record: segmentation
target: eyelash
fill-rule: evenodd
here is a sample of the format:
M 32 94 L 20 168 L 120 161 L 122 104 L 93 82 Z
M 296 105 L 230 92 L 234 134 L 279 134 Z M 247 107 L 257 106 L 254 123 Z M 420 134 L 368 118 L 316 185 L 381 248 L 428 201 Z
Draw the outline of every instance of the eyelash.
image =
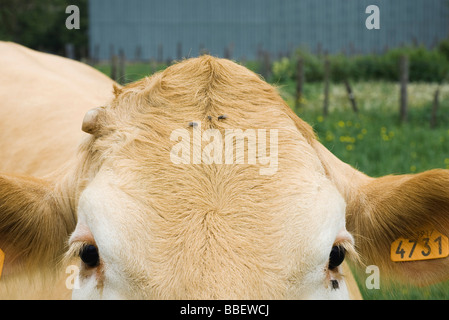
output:
M 66 253 L 64 257 L 64 262 L 68 263 L 67 262 L 73 259 L 81 259 L 82 261 L 86 266 L 86 267 L 91 268 L 96 267 L 99 263 L 100 260 L 97 246 L 96 245 L 89 242 L 81 241 L 75 241 L 70 244 L 69 250 Z M 92 247 L 96 248 L 98 259 L 97 263 L 86 263 L 86 261 L 83 261 L 82 254 L 88 247 Z
M 332 291 L 339 289 L 339 284 L 340 276 L 338 267 L 342 264 L 347 257 L 353 260 L 358 260 L 358 256 L 353 246 L 352 242 L 348 241 L 342 241 L 334 244 L 329 254 L 329 258 L 327 266 L 328 279 L 330 282 Z

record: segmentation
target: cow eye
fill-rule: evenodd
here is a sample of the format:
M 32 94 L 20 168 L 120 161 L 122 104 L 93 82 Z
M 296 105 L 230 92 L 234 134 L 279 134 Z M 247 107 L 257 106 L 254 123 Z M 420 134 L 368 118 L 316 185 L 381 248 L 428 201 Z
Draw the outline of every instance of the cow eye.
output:
M 332 270 L 339 266 L 344 260 L 346 251 L 344 247 L 343 246 L 339 246 L 335 245 L 337 246 L 333 246 L 331 251 L 330 253 L 328 266 L 329 270 Z
M 82 261 L 88 266 L 93 268 L 94 267 L 98 266 L 99 262 L 99 256 L 97 247 L 93 245 L 86 245 L 81 249 L 80 254 L 79 254 Z

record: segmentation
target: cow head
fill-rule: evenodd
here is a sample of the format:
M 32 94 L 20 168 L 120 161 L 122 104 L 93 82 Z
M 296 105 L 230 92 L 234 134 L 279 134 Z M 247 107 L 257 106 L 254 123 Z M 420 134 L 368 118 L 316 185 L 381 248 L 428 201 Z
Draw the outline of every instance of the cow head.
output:
M 411 235 L 424 228 L 431 228 L 447 234 L 449 206 L 449 171 L 439 170 L 411 176 L 394 176 L 375 179 L 368 177 L 338 160 L 316 140 L 312 128 L 295 115 L 273 88 L 247 69 L 229 61 L 205 56 L 184 61 L 148 78 L 122 88 L 115 88 L 115 100 L 86 114 L 82 129 L 90 134 L 80 146 L 78 156 L 65 172 L 46 179 L 0 175 L 0 246 L 6 253 L 4 277 L 34 269 L 47 270 L 64 255 L 79 262 L 78 288 L 73 291 L 74 298 L 202 298 L 206 299 L 347 298 L 348 294 L 342 263 L 345 257 L 371 264 L 377 264 L 381 270 L 406 278 L 420 271 L 419 281 L 438 281 L 447 275 L 447 259 L 400 264 L 390 261 L 390 245 L 397 237 Z

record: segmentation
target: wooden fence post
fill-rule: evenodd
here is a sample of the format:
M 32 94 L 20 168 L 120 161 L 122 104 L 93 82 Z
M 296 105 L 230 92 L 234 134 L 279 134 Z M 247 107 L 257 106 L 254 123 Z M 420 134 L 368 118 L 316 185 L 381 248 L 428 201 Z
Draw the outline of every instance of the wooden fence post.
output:
M 230 55 L 230 51 L 227 45 L 226 47 L 225 45 L 224 49 L 223 58 L 228 59 L 230 59 L 231 53 Z
M 118 59 L 117 55 L 113 54 L 111 57 L 111 74 L 110 76 L 112 80 L 116 81 L 117 79 L 117 73 L 118 63 Z
M 100 49 L 98 44 L 97 43 L 94 47 L 93 55 L 93 59 L 92 64 L 98 64 L 99 62 L 99 51 Z
M 199 55 L 205 55 L 209 54 L 209 50 L 205 47 L 203 43 L 200 43 L 199 48 Z
M 75 60 L 76 59 L 75 48 L 74 44 L 72 43 L 66 43 L 65 46 L 65 54 L 67 58 Z
M 182 58 L 182 44 L 183 43 L 179 42 L 177 44 L 177 59 L 179 62 Z
M 302 57 L 298 57 L 297 66 L 297 79 L 296 88 L 295 105 L 295 109 L 297 109 L 302 106 L 303 94 L 304 82 L 305 78 L 304 65 L 304 61 Z
M 403 54 L 400 58 L 400 120 L 402 123 L 407 122 L 408 118 L 408 112 L 407 91 L 407 87 L 409 79 L 409 60 L 407 56 Z
M 352 106 L 353 111 L 356 113 L 358 113 L 358 109 L 354 94 L 353 93 L 353 92 L 348 79 L 346 78 L 345 77 L 344 82 L 348 96 Z
M 157 54 L 157 60 L 159 63 L 163 62 L 163 46 L 161 43 L 158 45 Z
M 430 128 L 433 129 L 436 127 L 437 123 L 437 114 L 439 107 L 439 100 L 440 86 L 439 84 L 434 94 L 434 96 L 431 114 L 430 123 Z
M 324 95 L 323 112 L 323 116 L 327 116 L 329 112 L 329 96 L 330 68 L 330 62 L 328 57 L 326 54 L 324 64 Z
M 119 61 L 118 66 L 119 64 L 119 70 L 118 81 L 120 84 L 124 84 L 126 83 L 125 66 L 125 61 L 126 59 L 125 54 L 123 49 L 120 49 L 119 54 Z
M 149 62 L 150 68 L 150 75 L 155 74 L 153 73 L 157 72 L 157 61 L 153 58 L 151 58 Z
M 267 82 L 268 80 L 271 75 L 271 59 L 270 54 L 268 51 L 264 51 L 262 55 L 262 62 L 261 60 L 262 66 L 262 75 Z

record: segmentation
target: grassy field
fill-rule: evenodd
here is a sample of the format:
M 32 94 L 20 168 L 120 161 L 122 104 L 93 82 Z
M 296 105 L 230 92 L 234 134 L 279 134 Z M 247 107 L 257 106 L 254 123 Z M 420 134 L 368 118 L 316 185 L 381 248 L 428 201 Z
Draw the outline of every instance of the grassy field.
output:
M 124 76 L 122 79 L 118 79 L 117 81 L 124 84 L 136 81 L 155 72 L 162 70 L 168 66 L 164 64 L 150 63 L 135 63 L 131 64 L 126 64 L 126 71 Z M 100 71 L 109 76 L 111 75 L 111 67 L 110 63 L 104 63 L 93 66 Z
M 353 83 L 353 89 L 360 111 L 356 114 L 352 110 L 343 84 L 332 84 L 330 90 L 330 111 L 327 117 L 322 116 L 323 94 L 323 83 L 306 84 L 301 108 L 294 109 L 295 83 L 275 84 L 283 97 L 299 116 L 313 126 L 321 142 L 338 157 L 343 161 L 373 177 L 394 174 L 416 173 L 435 168 L 449 169 L 449 84 L 442 86 L 440 93 L 440 106 L 437 126 L 431 130 L 429 124 L 433 97 L 437 84 L 416 83 L 410 84 L 408 90 L 409 98 L 409 121 L 403 125 L 399 121 L 399 87 L 397 83 L 373 82 Z M 390 287 L 381 282 L 380 290 L 367 290 L 364 284 L 367 274 L 361 274 L 358 278 L 359 286 L 365 299 L 449 299 L 449 282 L 422 288 L 403 286 Z M 134 81 L 165 67 L 145 65 L 128 65 L 125 82 Z M 109 76 L 111 70 L 107 64 L 97 68 Z
M 449 85 L 442 86 L 440 93 L 440 106 L 437 126 L 431 131 L 429 123 L 434 91 L 438 85 L 426 84 L 410 84 L 408 89 L 409 99 L 409 123 L 401 124 L 398 117 L 399 89 L 396 83 L 366 82 L 354 84 L 353 89 L 360 110 L 357 114 L 352 111 L 346 92 L 343 85 L 332 85 L 330 92 L 330 114 L 326 117 L 322 116 L 323 94 L 322 84 L 312 84 L 306 85 L 302 106 L 295 111 L 303 119 L 313 126 L 321 142 L 339 158 L 371 176 L 379 176 L 389 174 L 416 173 L 434 168 L 449 168 Z M 294 85 L 278 86 L 284 98 L 294 109 Z

